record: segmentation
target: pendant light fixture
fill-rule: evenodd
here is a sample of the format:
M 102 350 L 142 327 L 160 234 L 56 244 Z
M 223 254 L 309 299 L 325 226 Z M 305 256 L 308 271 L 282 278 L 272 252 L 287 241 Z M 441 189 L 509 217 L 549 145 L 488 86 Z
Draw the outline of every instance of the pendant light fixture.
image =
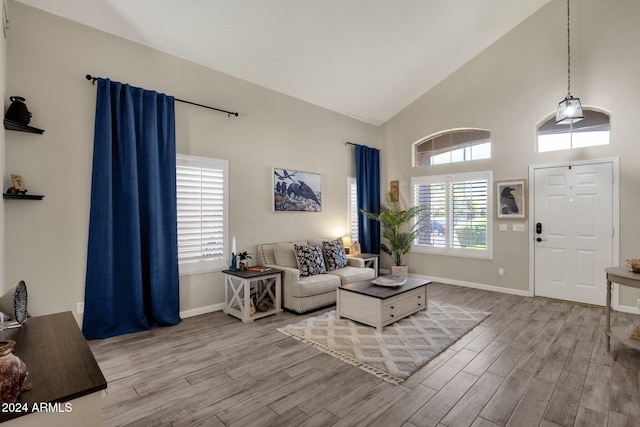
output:
M 568 63 L 568 92 L 566 97 L 559 103 L 556 118 L 556 124 L 571 124 L 584 119 L 584 116 L 581 104 L 579 98 L 574 98 L 571 94 L 570 90 L 571 78 L 571 60 L 570 37 L 570 0 L 567 0 L 567 41 Z

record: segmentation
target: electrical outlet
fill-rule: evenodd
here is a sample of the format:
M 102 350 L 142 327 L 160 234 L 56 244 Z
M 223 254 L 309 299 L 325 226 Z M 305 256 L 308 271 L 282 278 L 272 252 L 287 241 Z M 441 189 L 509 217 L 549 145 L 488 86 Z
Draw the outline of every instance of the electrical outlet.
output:
M 504 276 L 505 272 L 504 268 L 499 268 L 498 273 L 499 276 Z
M 84 313 L 84 303 L 82 302 L 78 302 L 77 305 L 77 311 L 76 309 L 77 314 L 81 314 Z

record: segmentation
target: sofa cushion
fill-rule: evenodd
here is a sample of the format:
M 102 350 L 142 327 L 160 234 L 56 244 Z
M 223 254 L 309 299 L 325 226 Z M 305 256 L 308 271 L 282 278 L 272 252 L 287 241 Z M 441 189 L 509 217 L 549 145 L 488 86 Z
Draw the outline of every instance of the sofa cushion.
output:
M 292 296 L 301 298 L 306 297 L 310 297 L 328 292 L 334 292 L 340 286 L 341 282 L 340 277 L 330 274 L 322 274 L 318 275 L 303 277 L 293 286 L 289 289 Z
M 336 269 L 344 267 L 347 265 L 347 261 L 346 254 L 344 248 L 343 239 L 339 238 L 331 241 L 323 241 L 322 243 L 324 251 L 325 260 L 325 264 L 328 271 L 336 270 Z
M 302 246 L 295 244 L 294 247 L 298 265 L 298 269 L 300 270 L 300 276 L 303 277 L 312 276 L 326 273 L 325 265 L 321 248 L 314 246 Z
M 285 267 L 294 268 L 298 268 L 298 264 L 293 243 L 277 243 L 274 248 L 274 255 L 276 264 Z
M 375 271 L 371 268 L 362 268 L 347 266 L 330 272 L 333 275 L 339 276 L 343 285 L 345 284 L 368 280 L 375 279 Z

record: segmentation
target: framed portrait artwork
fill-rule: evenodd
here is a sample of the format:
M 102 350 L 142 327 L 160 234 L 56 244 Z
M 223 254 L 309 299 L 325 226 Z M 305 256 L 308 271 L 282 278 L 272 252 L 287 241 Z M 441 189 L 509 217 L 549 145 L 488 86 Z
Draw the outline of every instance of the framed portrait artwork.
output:
M 287 211 L 290 212 L 296 211 L 307 212 L 321 212 L 322 208 L 321 187 L 321 175 L 313 173 L 305 172 L 289 169 L 274 168 L 273 179 L 273 210 L 277 212 Z
M 502 219 L 526 220 L 527 216 L 527 208 L 526 204 L 527 192 L 527 183 L 526 179 L 517 179 L 519 180 L 499 181 L 496 182 L 496 191 L 495 195 L 496 201 L 496 219 Z

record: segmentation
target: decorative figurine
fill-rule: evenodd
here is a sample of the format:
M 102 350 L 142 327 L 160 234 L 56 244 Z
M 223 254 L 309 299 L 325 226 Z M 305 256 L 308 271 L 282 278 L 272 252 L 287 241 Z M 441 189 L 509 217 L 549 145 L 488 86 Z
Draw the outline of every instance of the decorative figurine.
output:
M 239 260 L 239 271 L 244 271 L 248 269 L 249 263 L 248 259 L 252 259 L 251 258 L 250 254 L 246 251 L 245 251 L 238 254 Z
M 27 191 L 24 187 L 24 186 L 21 175 L 11 174 L 12 181 L 14 186 L 7 189 L 6 194 L 21 194 L 23 195 L 27 193 Z

